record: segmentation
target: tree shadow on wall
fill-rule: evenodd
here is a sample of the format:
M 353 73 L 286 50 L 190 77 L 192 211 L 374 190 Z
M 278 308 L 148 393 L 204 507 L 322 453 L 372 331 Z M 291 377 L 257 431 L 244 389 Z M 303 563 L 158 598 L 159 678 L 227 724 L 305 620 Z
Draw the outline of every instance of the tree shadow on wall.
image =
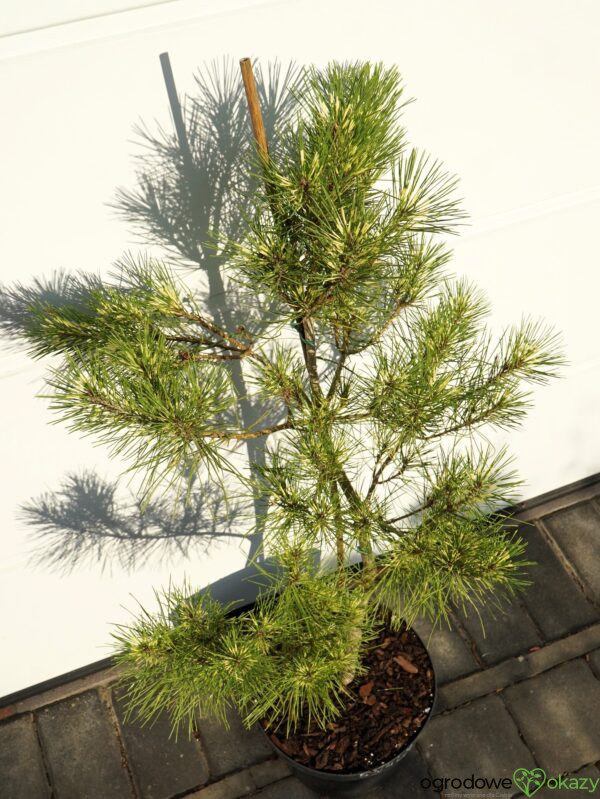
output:
M 185 97 L 179 109 L 184 132 L 168 131 L 155 122 L 152 126 L 140 122 L 134 129 L 139 150 L 136 156 L 136 188 L 119 188 L 112 206 L 139 236 L 143 244 L 150 240 L 169 251 L 178 258 L 207 272 L 210 280 L 226 260 L 226 253 L 215 250 L 215 242 L 223 238 L 236 239 L 242 233 L 249 208 L 249 199 L 256 186 L 257 161 L 249 114 L 239 70 L 228 58 L 204 67 L 195 77 L 196 94 Z M 277 62 L 262 69 L 259 64 L 255 69 L 256 81 L 267 138 L 271 147 L 276 146 L 280 132 L 292 119 L 297 109 L 293 89 L 299 78 L 299 71 L 291 64 L 285 71 Z M 211 300 L 217 300 L 217 313 L 228 312 L 230 303 L 211 294 Z
M 46 493 L 20 506 L 19 517 L 32 528 L 30 563 L 65 574 L 82 567 L 97 566 L 109 573 L 114 565 L 131 572 L 159 558 L 187 558 L 206 553 L 215 541 L 238 541 L 241 546 L 247 538 L 238 529 L 248 515 L 238 503 L 225 503 L 220 493 L 211 484 L 193 485 L 188 502 L 175 504 L 169 496 L 154 500 L 143 507 L 141 501 L 131 494 L 129 500 L 118 497 L 118 481 L 104 480 L 90 470 L 66 476 L 58 490 Z
M 119 190 L 113 207 L 144 239 L 164 248 L 172 265 L 203 272 L 208 282 L 207 310 L 219 325 L 232 331 L 241 323 L 252 336 L 269 324 L 270 308 L 253 292 L 226 281 L 227 251 L 214 246 L 216 242 L 241 236 L 255 186 L 252 164 L 253 141 L 242 83 L 237 68 L 228 60 L 201 70 L 196 79 L 196 96 L 186 97 L 182 109 L 185 136 L 141 125 L 137 130 L 144 149 L 137 163 L 137 188 Z M 158 553 L 187 555 L 222 538 L 243 537 L 233 531 L 230 512 L 223 515 L 222 497 L 216 487 L 197 486 L 188 507 L 183 502 L 174 514 L 170 499 L 153 502 L 143 514 L 136 500 L 124 504 L 116 500 L 117 483 L 109 483 L 89 472 L 80 475 L 68 474 L 59 490 L 25 504 L 21 515 L 35 530 L 34 562 L 67 571 L 94 559 L 106 569 L 112 561 L 131 570 Z M 68 306 L 86 309 L 86 294 L 103 286 L 101 277 L 84 273 L 56 272 L 51 278 L 37 278 L 28 286 L 18 284 L 0 290 L 0 328 L 13 343 L 25 344 L 33 307 Z M 293 66 L 284 71 L 277 63 L 255 73 L 267 134 L 272 144 L 277 138 L 277 129 L 289 121 L 297 106 L 289 90 L 298 79 L 298 72 Z M 265 411 L 250 399 L 239 360 L 230 362 L 231 376 L 240 399 L 240 417 L 247 428 Z M 254 498 L 254 513 L 248 526 L 255 529 L 249 540 L 249 562 L 261 549 L 260 520 L 264 514 L 264 505 L 258 496 Z M 264 465 L 265 457 L 262 441 L 247 441 L 248 463 Z M 244 515 L 238 507 L 234 515 L 238 523 Z

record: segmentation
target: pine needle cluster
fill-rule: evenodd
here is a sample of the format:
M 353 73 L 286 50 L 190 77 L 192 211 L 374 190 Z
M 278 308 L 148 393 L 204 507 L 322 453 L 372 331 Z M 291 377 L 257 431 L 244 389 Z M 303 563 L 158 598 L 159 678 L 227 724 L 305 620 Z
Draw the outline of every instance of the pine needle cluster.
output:
M 528 385 L 547 382 L 563 363 L 557 336 L 545 325 L 526 318 L 494 339 L 485 325 L 489 305 L 475 287 L 445 271 L 451 254 L 444 242 L 465 217 L 455 196 L 456 180 L 437 162 L 408 145 L 401 119 L 404 90 L 397 68 L 367 63 L 337 63 L 305 70 L 289 89 L 292 100 L 266 158 L 253 157 L 238 166 L 245 177 L 236 224 L 211 243 L 225 258 L 228 291 L 242 290 L 268 310 L 258 325 L 246 324 L 244 303 L 224 320 L 207 314 L 205 298 L 180 281 L 173 270 L 155 259 L 129 257 L 119 264 L 114 280 L 84 287 L 73 277 L 70 301 L 58 306 L 47 299 L 32 303 L 28 339 L 34 356 L 56 355 L 62 359 L 49 378 L 51 405 L 76 432 L 92 435 L 143 472 L 148 493 L 179 476 L 209 473 L 226 491 L 231 483 L 265 499 L 261 552 L 280 562 L 280 573 L 254 610 L 232 615 L 206 594 L 168 590 L 158 614 L 145 613 L 116 634 L 128 681 L 130 703 L 144 719 L 169 709 L 175 723 L 192 722 L 198 710 L 226 719 L 229 707 L 237 707 L 248 725 L 259 719 L 295 726 L 303 717 L 323 726 L 334 717 L 373 632 L 388 613 L 397 625 L 423 614 L 436 621 L 455 606 L 513 593 L 524 581 L 524 544 L 493 510 L 513 500 L 518 481 L 506 452 L 485 444 L 485 429 L 514 429 L 521 421 L 530 401 Z M 149 234 L 192 259 L 208 242 L 193 242 L 196 219 L 181 224 L 181 237 L 164 233 L 149 210 L 155 190 L 149 177 L 144 187 L 146 210 L 136 220 Z M 240 443 L 259 439 L 268 442 L 266 458 L 249 471 L 239 460 Z M 186 214 L 176 197 L 192 190 L 175 177 L 161 188 L 171 200 L 169 215 Z M 333 554 L 334 568 L 313 568 L 312 551 Z M 263 411 L 248 425 L 239 409 L 246 400 Z M 134 216 L 141 199 L 122 194 L 125 213 Z M 358 554 L 362 568 L 346 568 Z M 193 151 L 201 161 L 202 146 L 196 141 Z

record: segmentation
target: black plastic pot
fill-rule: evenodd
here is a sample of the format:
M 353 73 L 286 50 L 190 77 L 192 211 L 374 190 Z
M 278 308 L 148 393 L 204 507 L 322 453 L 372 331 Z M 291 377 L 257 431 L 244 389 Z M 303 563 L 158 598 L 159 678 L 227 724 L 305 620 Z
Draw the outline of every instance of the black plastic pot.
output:
M 434 707 L 437 696 L 437 685 L 435 671 L 432 664 L 433 676 L 433 696 L 431 709 L 425 721 L 410 741 L 394 758 L 380 766 L 371 770 L 348 774 L 336 772 L 328 772 L 307 767 L 291 758 L 272 742 L 270 738 L 261 725 L 258 725 L 262 733 L 276 752 L 288 765 L 294 774 L 300 781 L 320 795 L 324 795 L 328 797 L 362 797 L 369 791 L 388 780 L 402 768 L 402 760 L 410 750 L 427 725 L 434 711 Z

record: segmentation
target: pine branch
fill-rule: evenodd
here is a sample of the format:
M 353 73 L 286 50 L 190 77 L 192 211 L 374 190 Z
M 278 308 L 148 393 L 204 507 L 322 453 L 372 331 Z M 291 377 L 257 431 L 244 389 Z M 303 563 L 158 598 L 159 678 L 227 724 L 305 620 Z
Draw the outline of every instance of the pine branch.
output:
M 221 328 L 212 321 L 198 314 L 189 312 L 182 308 L 173 311 L 173 315 L 195 323 L 217 336 L 232 346 L 236 351 L 245 352 L 248 350 L 248 344 L 243 342 Z
M 396 319 L 402 311 L 411 306 L 411 303 L 406 301 L 402 298 L 399 298 L 396 302 L 391 312 L 385 322 L 375 331 L 364 345 L 359 349 L 352 350 L 352 354 L 357 354 L 378 343 L 393 324 Z
M 316 358 L 316 352 L 315 329 L 313 321 L 307 317 L 298 319 L 296 323 L 309 380 L 314 401 L 320 403 L 323 399 L 323 393 L 320 382 Z
M 250 348 L 243 352 L 209 353 L 190 353 L 184 350 L 179 351 L 179 356 L 182 361 L 222 361 L 241 360 L 245 358 L 254 356 L 255 354 Z
M 208 431 L 203 433 L 204 437 L 221 439 L 222 440 L 245 440 L 254 439 L 273 434 L 281 431 L 295 429 L 294 423 L 287 421 L 282 423 L 263 428 L 255 431 Z
M 342 376 L 346 361 L 349 355 L 348 351 L 342 351 L 338 359 L 333 377 L 330 384 L 326 397 L 328 401 L 334 397 Z
M 400 521 L 410 518 L 421 513 L 430 508 L 433 503 L 432 501 L 427 501 L 421 505 L 405 513 L 390 519 L 386 519 L 386 521 L 389 525 L 393 525 Z
M 228 351 L 238 352 L 238 348 L 224 343 L 203 337 L 199 337 L 180 335 L 179 336 L 173 335 L 165 335 L 165 340 L 180 343 L 187 343 L 197 345 L 205 346 L 209 348 L 217 348 Z
M 182 437 L 186 440 L 197 440 L 198 438 L 215 439 L 222 441 L 227 441 L 255 439 L 285 430 L 294 428 L 291 422 L 287 421 L 279 424 L 270 426 L 254 431 L 212 430 L 201 427 Z M 142 413 L 136 412 L 109 401 L 87 388 L 84 393 L 90 404 L 110 412 L 119 423 L 147 424 L 155 422 L 160 424 L 165 420 L 161 417 L 152 418 Z

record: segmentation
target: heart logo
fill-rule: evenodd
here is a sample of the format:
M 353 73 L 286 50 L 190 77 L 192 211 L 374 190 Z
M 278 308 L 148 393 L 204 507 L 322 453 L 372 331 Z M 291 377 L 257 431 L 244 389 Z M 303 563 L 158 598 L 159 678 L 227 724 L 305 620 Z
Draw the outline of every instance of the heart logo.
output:
M 529 797 L 533 796 L 544 784 L 546 780 L 546 773 L 540 768 L 536 768 L 532 770 L 528 770 L 523 768 L 519 768 L 514 772 L 513 779 L 516 785 Z

